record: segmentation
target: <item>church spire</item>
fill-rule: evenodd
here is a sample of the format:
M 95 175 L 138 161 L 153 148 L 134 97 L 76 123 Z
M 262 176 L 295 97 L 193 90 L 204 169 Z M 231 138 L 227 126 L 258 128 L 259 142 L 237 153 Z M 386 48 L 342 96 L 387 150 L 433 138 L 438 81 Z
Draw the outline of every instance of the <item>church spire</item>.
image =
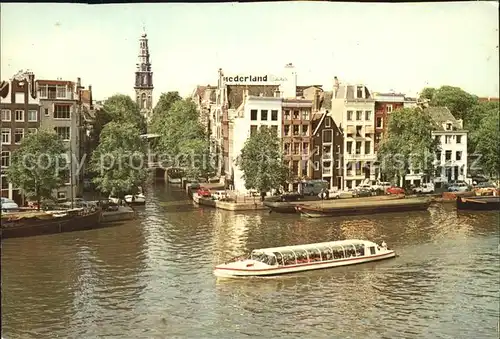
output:
M 144 24 L 143 26 L 143 32 L 139 41 L 139 50 L 138 61 L 135 76 L 135 84 L 134 88 L 136 92 L 136 99 L 141 111 L 147 119 L 149 119 L 152 109 L 153 76 L 153 73 L 151 69 L 150 57 L 147 34 L 146 35 Z

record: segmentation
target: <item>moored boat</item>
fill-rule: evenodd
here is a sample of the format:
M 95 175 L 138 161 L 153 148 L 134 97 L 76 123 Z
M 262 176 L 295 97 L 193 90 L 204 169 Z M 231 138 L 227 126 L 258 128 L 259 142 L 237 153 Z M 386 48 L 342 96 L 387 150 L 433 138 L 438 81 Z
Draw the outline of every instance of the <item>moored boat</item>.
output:
M 0 232 L 1 238 L 12 238 L 32 236 L 93 229 L 99 227 L 101 219 L 101 209 L 95 208 L 87 209 L 81 208 L 57 211 L 32 211 L 13 213 L 2 215 Z
M 458 196 L 456 200 L 456 205 L 457 209 L 462 210 L 500 210 L 500 197 L 496 196 L 483 196 L 469 197 L 465 198 L 465 197 Z
M 125 202 L 129 204 L 136 205 L 144 205 L 146 202 L 146 197 L 141 193 L 134 195 L 125 195 L 124 198 Z
M 250 258 L 246 259 L 241 259 L 230 263 L 220 264 L 215 267 L 214 274 L 219 277 L 237 277 L 260 276 L 269 276 L 290 273 L 341 266 L 351 265 L 392 258 L 396 256 L 395 251 L 388 248 L 384 241 L 380 246 L 371 241 L 353 239 L 312 244 L 279 247 L 273 248 L 256 249 L 251 252 Z
M 288 202 L 280 202 L 268 201 L 264 201 L 263 204 L 270 209 L 270 212 L 285 213 L 297 213 L 296 208 L 294 207 L 298 206 L 296 204 L 292 204 Z
M 432 201 L 428 198 L 404 198 L 402 199 L 395 199 L 360 202 L 356 204 L 350 203 L 344 203 L 339 201 L 326 208 L 320 206 L 316 207 L 305 205 L 296 206 L 297 211 L 301 213 L 302 216 L 309 217 L 325 217 L 369 214 L 399 212 L 426 210 Z

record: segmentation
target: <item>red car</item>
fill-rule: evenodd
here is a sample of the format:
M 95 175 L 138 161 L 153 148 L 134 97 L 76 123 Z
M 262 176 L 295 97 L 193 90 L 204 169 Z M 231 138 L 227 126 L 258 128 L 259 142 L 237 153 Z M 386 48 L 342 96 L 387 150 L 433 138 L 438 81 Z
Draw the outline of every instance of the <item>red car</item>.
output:
M 201 187 L 197 190 L 197 194 L 201 197 L 211 197 L 212 194 L 211 193 L 209 189 L 202 187 Z
M 387 195 L 388 194 L 394 195 L 405 194 L 405 190 L 403 188 L 395 186 L 390 186 L 386 191 Z

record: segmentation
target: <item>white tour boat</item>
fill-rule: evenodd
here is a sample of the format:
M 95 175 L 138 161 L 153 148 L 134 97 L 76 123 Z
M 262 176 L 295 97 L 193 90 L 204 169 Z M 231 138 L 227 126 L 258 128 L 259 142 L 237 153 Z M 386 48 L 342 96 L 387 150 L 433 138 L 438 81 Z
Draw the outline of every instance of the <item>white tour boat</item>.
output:
M 124 200 L 129 204 L 138 204 L 136 205 L 145 204 L 146 202 L 146 197 L 141 193 L 140 193 L 136 195 L 126 195 L 124 196 Z
M 241 259 L 230 263 L 220 264 L 215 267 L 214 274 L 219 277 L 267 276 L 304 271 L 308 270 L 321 269 L 363 263 L 396 257 L 394 250 L 390 250 L 384 241 L 380 246 L 373 242 L 362 240 L 352 239 L 354 240 L 346 240 L 303 245 L 289 246 L 253 250 L 249 259 Z

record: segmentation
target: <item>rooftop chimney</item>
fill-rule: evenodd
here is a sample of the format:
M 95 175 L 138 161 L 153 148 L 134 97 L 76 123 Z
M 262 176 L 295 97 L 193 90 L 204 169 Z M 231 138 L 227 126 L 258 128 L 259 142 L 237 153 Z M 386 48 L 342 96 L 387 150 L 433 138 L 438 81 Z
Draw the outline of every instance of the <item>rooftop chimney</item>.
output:
M 335 98 L 338 90 L 339 88 L 339 81 L 337 76 L 334 76 L 334 80 L 333 93 L 333 98 Z

